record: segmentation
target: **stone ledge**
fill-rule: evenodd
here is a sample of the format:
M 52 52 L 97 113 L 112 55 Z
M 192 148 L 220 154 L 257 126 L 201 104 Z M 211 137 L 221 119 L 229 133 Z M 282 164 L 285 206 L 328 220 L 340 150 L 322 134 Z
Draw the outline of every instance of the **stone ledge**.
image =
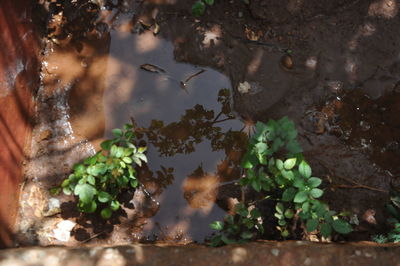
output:
M 400 265 L 400 245 L 393 244 L 381 245 L 369 242 L 338 244 L 325 244 L 297 241 L 276 242 L 268 241 L 251 243 L 243 245 L 232 245 L 219 248 L 212 248 L 201 245 L 174 246 L 168 245 L 142 245 L 138 244 L 124 246 L 82 247 L 68 248 L 64 247 L 28 248 L 9 249 L 0 251 L 0 266 L 44 265 L 55 266 L 61 265 L 66 266 L 92 266 L 153 265 L 203 265 L 207 266 L 214 265 L 314 265 Z

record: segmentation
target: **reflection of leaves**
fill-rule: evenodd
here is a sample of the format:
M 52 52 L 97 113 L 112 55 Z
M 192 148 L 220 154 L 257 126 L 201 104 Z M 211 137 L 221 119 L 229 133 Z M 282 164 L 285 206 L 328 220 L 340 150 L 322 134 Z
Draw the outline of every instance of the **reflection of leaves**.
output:
M 221 89 L 218 94 L 218 101 L 221 105 L 221 111 L 217 114 L 212 110 L 207 110 L 201 105 L 197 104 L 192 109 L 187 109 L 181 117 L 179 121 L 166 124 L 160 120 L 152 120 L 150 126 L 147 128 L 136 129 L 138 139 L 142 139 L 145 135 L 149 143 L 158 150 L 159 156 L 170 157 L 176 154 L 188 154 L 194 152 L 196 145 L 205 140 L 209 140 L 213 151 L 225 150 L 226 158 L 218 165 L 217 174 L 225 180 L 231 180 L 240 176 L 240 162 L 247 143 L 247 135 L 240 131 L 229 130 L 225 132 L 217 125 L 225 121 L 234 119 L 232 112 L 230 100 L 230 89 Z M 172 183 L 173 177 L 172 173 L 174 169 L 161 166 L 161 169 L 153 172 L 146 166 L 143 166 L 139 174 L 139 179 L 144 183 L 151 181 L 159 184 L 159 189 L 163 189 L 167 186 Z
M 138 178 L 141 182 L 145 184 L 150 182 L 154 182 L 157 183 L 157 189 L 158 191 L 154 194 L 160 194 L 168 185 L 172 184 L 174 177 L 173 173 L 174 169 L 173 167 L 168 168 L 161 166 L 160 165 L 161 169 L 154 172 L 149 169 L 147 164 L 144 164 L 139 170 L 138 174 Z
M 178 153 L 182 153 L 187 154 L 195 151 L 195 144 L 201 143 L 205 138 L 212 142 L 213 151 L 222 149 L 228 145 L 227 142 L 234 140 L 233 135 L 238 134 L 231 131 L 225 133 L 221 132 L 221 128 L 215 125 L 224 121 L 234 119 L 234 117 L 231 113 L 230 98 L 230 93 L 229 89 L 220 89 L 218 96 L 218 102 L 221 103 L 221 110 L 216 116 L 214 111 L 205 109 L 202 105 L 197 104 L 191 109 L 186 110 L 180 121 L 164 125 L 164 122 L 159 120 L 153 120 L 148 128 L 143 130 L 151 144 L 158 149 L 161 156 L 172 156 Z

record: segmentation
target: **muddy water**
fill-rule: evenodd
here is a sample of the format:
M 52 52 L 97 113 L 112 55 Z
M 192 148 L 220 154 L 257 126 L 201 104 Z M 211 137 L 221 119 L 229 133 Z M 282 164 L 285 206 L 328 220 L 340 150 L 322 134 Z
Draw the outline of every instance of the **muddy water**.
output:
M 72 93 L 70 99 L 72 128 L 77 136 L 93 140 L 97 145 L 100 140 L 92 138 L 100 133 L 89 133 L 87 129 L 96 128 L 96 121 L 102 121 L 104 116 L 105 123 L 104 138 L 111 137 L 111 129 L 122 126 L 133 119 L 139 129 L 138 137 L 142 144 L 148 144 L 148 165 L 140 169 L 139 177 L 145 187 L 161 205 L 158 211 L 143 224 L 143 232 L 138 232 L 137 237 L 153 240 L 202 241 L 210 234 L 209 223 L 225 216 L 225 211 L 213 203 L 221 196 L 218 192 L 219 187 L 239 178 L 240 174 L 238 167 L 246 135 L 239 131 L 243 129 L 243 123 L 234 117 L 230 109 L 230 82 L 228 78 L 213 69 L 175 62 L 173 44 L 148 32 L 135 35 L 122 29 L 111 31 L 111 39 L 105 77 L 105 87 L 104 94 L 98 90 L 99 95 L 87 95 L 85 102 L 91 102 L 90 116 L 73 110 L 80 107 L 75 102 L 82 102 L 82 94 Z M 164 69 L 165 73 L 153 73 L 139 68 L 143 64 L 151 64 Z M 187 85 L 182 88 L 181 81 Z M 101 122 L 98 128 L 102 132 Z

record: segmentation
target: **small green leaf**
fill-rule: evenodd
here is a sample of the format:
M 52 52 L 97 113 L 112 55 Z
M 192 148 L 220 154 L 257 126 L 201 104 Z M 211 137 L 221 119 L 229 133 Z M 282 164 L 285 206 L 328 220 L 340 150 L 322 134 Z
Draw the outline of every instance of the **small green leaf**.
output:
M 212 223 L 211 222 L 210 226 L 212 229 L 217 230 L 222 230 L 224 226 L 223 222 L 219 221 L 216 221 Z
M 62 188 L 67 187 L 69 186 L 70 182 L 70 180 L 69 179 L 65 179 L 62 183 L 61 186 Z
M 308 212 L 310 207 L 310 203 L 308 202 L 304 202 L 302 205 L 302 209 L 304 213 L 307 213 Z
M 352 232 L 352 228 L 350 224 L 343 220 L 339 218 L 340 219 L 337 219 L 332 222 L 332 226 L 335 231 L 341 234 L 347 234 L 351 232 Z
M 311 177 L 312 172 L 311 168 L 307 163 L 307 162 L 303 160 L 300 164 L 299 167 L 299 171 L 301 175 L 305 178 L 307 178 Z
M 321 226 L 321 232 L 322 236 L 326 238 L 330 236 L 332 232 L 332 226 L 328 223 L 323 223 Z
M 82 164 L 75 164 L 74 167 L 74 173 L 76 176 L 80 176 L 86 172 L 85 166 Z
M 252 233 L 248 231 L 243 231 L 245 232 L 242 232 L 240 236 L 242 237 L 240 238 L 247 239 L 251 239 L 253 237 L 253 233 Z
M 125 124 L 123 128 L 125 129 L 123 130 L 129 130 L 133 129 L 133 125 L 131 124 L 127 124 L 129 123 Z
M 116 157 L 116 154 L 118 150 L 118 147 L 116 145 L 112 145 L 110 150 L 110 154 L 112 157 Z
M 319 223 L 317 219 L 309 219 L 308 221 L 307 219 L 306 227 L 308 232 L 312 232 L 312 231 L 316 230 Z
M 261 217 L 261 212 L 257 209 L 252 209 L 250 212 L 250 214 L 253 219 L 257 219 L 257 218 Z
M 107 151 L 110 150 L 112 144 L 113 144 L 112 140 L 105 140 L 107 141 L 103 141 L 100 145 L 102 149 Z
M 137 158 L 146 163 L 147 163 L 147 159 L 146 155 L 140 153 L 136 153 L 135 156 Z
M 137 179 L 131 179 L 130 182 L 130 184 L 132 188 L 136 188 L 138 186 L 138 182 Z
M 195 3 L 192 7 L 192 12 L 193 16 L 197 17 L 202 16 L 205 12 L 206 7 L 204 3 L 203 2 L 199 0 L 200 1 L 195 2 Z
M 50 189 L 50 193 L 52 196 L 56 196 L 57 195 L 61 192 L 61 188 L 59 187 L 54 187 Z
M 290 155 L 294 155 L 302 152 L 302 149 L 298 142 L 296 140 L 292 140 L 287 143 L 286 148 L 288 151 Z
M 95 188 L 91 185 L 87 184 L 77 184 L 74 190 L 74 194 L 78 196 L 80 200 L 84 203 L 91 203 L 94 196 L 97 192 Z
M 322 190 L 317 188 L 313 188 L 310 192 L 310 195 L 315 198 L 318 198 L 322 196 L 323 195 L 323 191 Z
M 112 198 L 110 194 L 104 191 L 100 191 L 98 194 L 98 198 L 99 202 L 105 203 L 111 200 Z
M 71 189 L 67 187 L 66 187 L 62 189 L 63 193 L 66 195 L 71 195 L 72 193 Z
M 203 0 L 206 4 L 211 6 L 212 5 L 214 4 L 214 0 Z
M 283 164 L 284 165 L 283 161 L 279 159 L 277 159 L 276 162 L 276 167 L 280 170 L 284 169 L 283 168 Z
M 113 200 L 112 202 L 111 200 L 110 207 L 112 211 L 114 211 L 118 210 L 120 208 L 120 204 L 117 200 Z
M 307 184 L 309 187 L 314 188 L 318 187 L 322 182 L 323 181 L 319 178 L 315 177 L 310 177 L 312 178 L 308 179 Z
M 291 159 L 287 159 L 284 163 L 284 167 L 286 170 L 290 170 L 295 166 L 296 162 L 296 158 L 289 158 Z
M 268 149 L 268 147 L 266 143 L 262 142 L 261 142 L 259 143 L 258 143 L 254 146 L 254 150 L 256 153 L 257 154 L 265 154 Z
M 123 134 L 122 130 L 118 128 L 114 129 L 112 129 L 112 132 L 114 136 L 118 138 L 122 136 Z
M 293 201 L 296 203 L 302 203 L 306 201 L 308 197 L 308 193 L 304 191 L 299 191 L 295 196 Z
M 276 210 L 279 214 L 283 214 L 284 212 L 284 207 L 282 203 L 277 203 L 275 208 Z
M 252 186 L 254 190 L 256 190 L 258 193 L 261 189 L 261 185 L 260 180 L 256 179 L 253 179 L 251 183 Z
M 96 182 L 95 178 L 91 175 L 89 175 L 87 179 L 88 183 L 94 186 Z
M 286 172 L 283 168 L 281 171 L 282 176 L 288 180 L 290 181 L 294 180 L 294 175 L 292 171 L 291 170 L 287 171 Z
M 281 232 L 281 236 L 284 238 L 286 238 L 290 235 L 289 234 L 288 230 L 285 230 Z
M 112 210 L 109 208 L 105 208 L 101 211 L 101 215 L 103 219 L 109 219 L 112 215 Z
M 130 157 L 124 157 L 123 160 L 125 163 L 131 164 L 133 161 Z
M 294 213 L 292 209 L 287 209 L 284 214 L 286 218 L 291 219 L 294 217 Z
M 79 211 L 80 209 L 82 212 L 91 213 L 95 212 L 97 208 L 97 203 L 95 201 L 91 201 L 87 203 L 85 203 L 80 201 L 78 204 Z
M 139 147 L 138 149 L 138 153 L 144 153 L 147 149 L 147 147 Z
M 286 202 L 289 202 L 293 200 L 296 194 L 297 190 L 294 188 L 289 188 L 285 190 L 282 195 L 282 200 Z

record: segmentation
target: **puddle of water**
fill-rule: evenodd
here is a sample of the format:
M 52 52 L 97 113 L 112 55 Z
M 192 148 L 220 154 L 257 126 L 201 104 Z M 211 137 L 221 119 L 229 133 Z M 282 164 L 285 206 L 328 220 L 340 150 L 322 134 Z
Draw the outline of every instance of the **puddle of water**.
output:
M 210 223 L 225 216 L 225 211 L 213 203 L 219 197 L 218 188 L 221 184 L 240 178 L 239 162 L 243 151 L 246 135 L 240 131 L 244 123 L 232 117 L 229 100 L 230 82 L 227 77 L 211 69 L 175 62 L 172 43 L 155 36 L 149 31 L 139 35 L 120 31 L 112 31 L 105 77 L 105 88 L 103 97 L 91 97 L 92 111 L 99 110 L 96 115 L 105 117 L 105 137 L 111 137 L 111 130 L 128 122 L 133 118 L 140 130 L 139 139 L 148 145 L 148 165 L 140 170 L 139 177 L 147 189 L 161 203 L 157 213 L 147 221 L 141 236 L 149 238 L 155 235 L 162 240 L 201 241 L 213 231 L 208 227 Z M 76 135 L 85 136 L 85 128 L 74 124 L 91 126 L 97 120 L 88 120 L 83 122 L 78 115 L 72 118 L 72 127 Z M 142 64 L 152 64 L 164 69 L 167 74 L 158 74 L 139 69 Z M 184 90 L 179 84 L 201 70 L 205 71 L 189 80 Z M 71 103 L 78 99 L 71 98 Z M 71 114 L 75 113 L 72 106 Z M 75 97 L 82 97 L 75 93 Z

